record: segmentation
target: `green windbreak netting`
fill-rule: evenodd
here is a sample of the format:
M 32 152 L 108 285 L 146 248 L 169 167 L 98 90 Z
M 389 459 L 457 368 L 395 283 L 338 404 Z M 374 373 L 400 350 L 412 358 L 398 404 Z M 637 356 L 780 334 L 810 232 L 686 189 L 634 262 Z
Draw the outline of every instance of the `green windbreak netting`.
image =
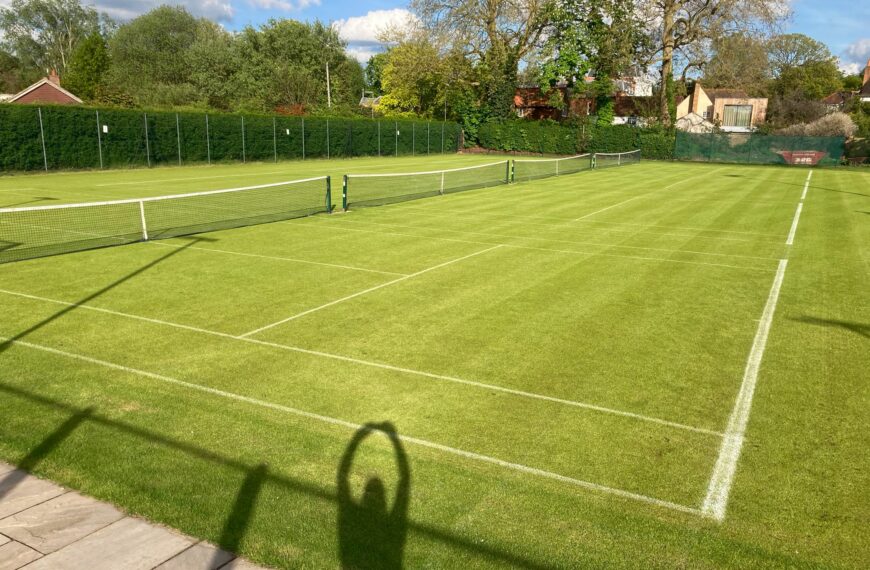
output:
M 1 105 L 0 110 L 0 171 L 81 169 L 223 162 L 242 162 L 334 157 L 423 155 L 458 151 L 461 138 L 461 127 L 456 123 L 358 118 L 335 118 L 216 114 L 208 113 L 150 111 L 146 112 L 126 109 L 97 109 L 73 106 Z
M 841 137 L 821 137 L 766 135 L 743 133 L 689 133 L 677 131 L 674 157 L 676 160 L 760 164 L 825 165 L 838 165 L 844 153 L 845 138 Z

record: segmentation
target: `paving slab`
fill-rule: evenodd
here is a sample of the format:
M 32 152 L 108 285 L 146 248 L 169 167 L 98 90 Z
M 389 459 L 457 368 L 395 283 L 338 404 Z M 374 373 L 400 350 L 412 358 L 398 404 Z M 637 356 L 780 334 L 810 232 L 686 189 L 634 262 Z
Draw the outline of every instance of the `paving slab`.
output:
M 42 554 L 22 544 L 12 541 L 0 546 L 0 570 L 16 570 L 40 558 Z
M 248 561 L 243 559 L 237 558 L 224 566 L 220 567 L 220 570 L 267 570 L 266 568 L 256 565 Z
M 16 469 L 0 475 L 0 520 L 43 502 L 63 494 L 67 491 L 61 487 L 47 481 L 43 481 L 24 472 Z
M 220 549 L 210 544 L 202 542 L 195 545 L 160 565 L 154 570 L 215 570 L 221 567 L 235 558 L 233 554 Z
M 77 542 L 44 557 L 29 566 L 27 570 L 64 570 L 74 568 L 93 570 L 150 570 L 173 557 L 193 545 L 194 541 L 164 528 L 152 525 L 142 520 L 127 517 L 109 525 Z
M 11 516 L 0 520 L 0 533 L 26 545 L 44 554 L 52 553 L 105 527 L 123 518 L 123 514 L 109 504 L 73 492 L 69 492 Z
M 16 467 L 12 465 L 2 462 L 0 462 L 0 475 L 9 471 L 13 471 Z

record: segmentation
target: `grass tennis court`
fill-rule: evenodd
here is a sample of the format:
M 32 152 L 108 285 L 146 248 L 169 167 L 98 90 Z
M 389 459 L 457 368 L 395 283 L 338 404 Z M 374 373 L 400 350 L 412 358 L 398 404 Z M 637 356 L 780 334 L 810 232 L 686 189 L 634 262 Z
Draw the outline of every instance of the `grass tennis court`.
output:
M 870 324 L 868 269 L 870 174 L 853 171 L 726 165 L 645 162 L 380 206 L 0 265 L 0 418 L 0 458 L 271 566 L 320 568 L 401 551 L 405 567 L 861 567 L 870 556 L 865 531 L 870 463 L 866 447 Z M 145 197 L 332 175 L 396 172 L 450 168 L 494 162 L 494 156 L 417 157 L 14 176 L 0 179 L 0 207 Z M 357 507 L 368 479 L 381 479 L 395 517 L 379 518 Z M 359 429 L 369 423 L 394 425 L 398 439 Z

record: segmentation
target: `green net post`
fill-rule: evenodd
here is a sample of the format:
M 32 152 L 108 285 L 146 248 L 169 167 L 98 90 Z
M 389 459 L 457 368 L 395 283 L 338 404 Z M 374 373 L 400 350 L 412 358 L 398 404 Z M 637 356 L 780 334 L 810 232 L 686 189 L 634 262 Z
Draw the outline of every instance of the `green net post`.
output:
M 515 181 L 515 168 L 516 160 L 512 160 L 514 161 L 509 161 L 510 163 L 510 172 L 509 179 L 510 183 L 516 182 Z
M 327 213 L 332 213 L 331 192 L 331 176 L 327 175 L 326 178 L 326 209 Z
M 507 160 L 506 161 L 506 170 L 505 183 L 508 184 L 511 182 L 511 160 L 509 159 Z
M 344 174 L 343 178 L 342 191 L 342 207 L 344 211 L 347 211 L 348 207 L 347 193 L 348 187 L 348 176 Z

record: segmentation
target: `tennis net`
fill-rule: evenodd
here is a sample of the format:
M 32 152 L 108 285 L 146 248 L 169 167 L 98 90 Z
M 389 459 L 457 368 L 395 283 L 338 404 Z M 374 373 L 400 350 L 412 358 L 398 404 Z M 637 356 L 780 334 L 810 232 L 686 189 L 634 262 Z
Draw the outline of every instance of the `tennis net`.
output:
M 513 160 L 513 181 L 525 181 L 580 172 L 593 168 L 592 155 L 587 153 L 569 157 L 552 159 L 530 160 Z
M 104 247 L 279 221 L 331 210 L 329 176 L 301 180 L 195 193 L 113 201 L 0 209 L 0 263 Z
M 510 160 L 481 165 L 454 169 L 424 172 L 380 174 L 349 174 L 344 176 L 343 187 L 343 208 L 347 209 L 353 206 L 374 206 L 492 186 L 510 183 Z
M 641 158 L 641 151 L 638 149 L 630 152 L 614 153 L 594 153 L 594 168 L 604 168 L 616 166 L 622 166 L 639 163 Z

